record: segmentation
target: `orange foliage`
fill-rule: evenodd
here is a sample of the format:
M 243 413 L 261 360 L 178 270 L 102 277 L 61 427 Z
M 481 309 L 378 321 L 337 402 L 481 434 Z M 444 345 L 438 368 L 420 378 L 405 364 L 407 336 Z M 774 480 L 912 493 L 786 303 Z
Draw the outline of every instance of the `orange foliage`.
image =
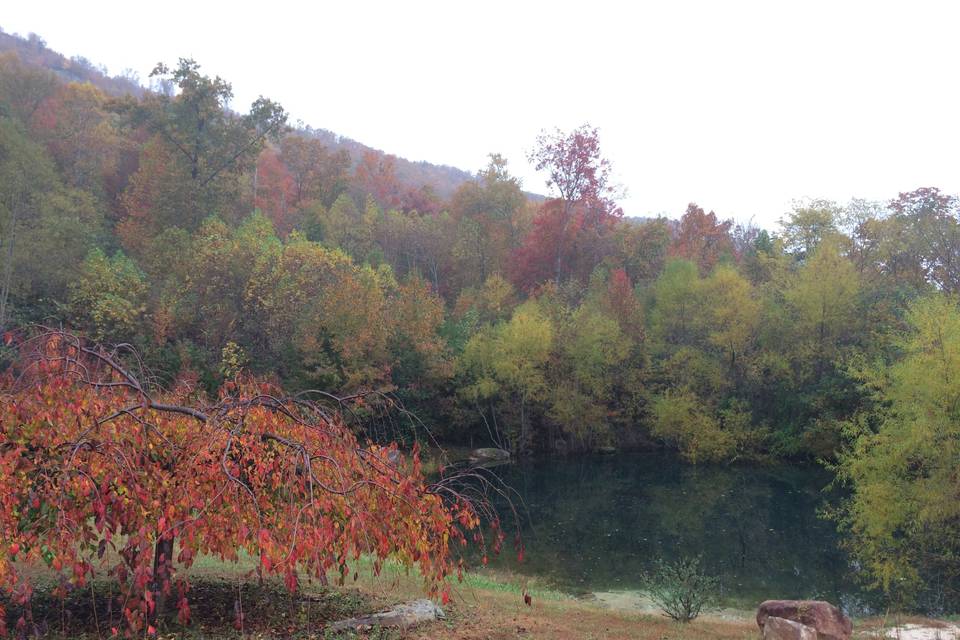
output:
M 189 227 L 190 214 L 195 205 L 187 188 L 189 180 L 178 168 L 170 149 L 155 137 L 145 144 L 140 155 L 138 169 L 131 177 L 121 199 L 124 216 L 117 228 L 117 233 L 124 248 L 135 254 L 139 253 L 147 242 L 162 230 L 171 226 Z
M 644 319 L 642 306 L 634 291 L 632 284 L 625 270 L 621 268 L 616 268 L 610 274 L 606 296 L 607 303 L 617 319 L 621 327 L 631 336 L 642 340 L 644 336 L 643 323 Z
M 297 223 L 296 208 L 296 187 L 291 173 L 274 150 L 268 148 L 262 151 L 257 163 L 255 206 L 272 221 L 278 235 L 285 238 Z
M 714 212 L 707 213 L 700 207 L 691 202 L 681 220 L 678 233 L 669 251 L 669 255 L 687 259 L 697 264 L 702 274 L 708 274 L 722 257 L 735 257 L 733 240 L 730 234 L 732 221 L 719 221 Z
M 355 170 L 355 181 L 362 193 L 372 196 L 378 204 L 387 209 L 398 208 L 402 202 L 402 186 L 396 174 L 396 160 L 394 156 L 368 150 L 363 156 Z
M 419 568 L 431 593 L 445 590 L 444 579 L 461 566 L 453 558 L 455 546 L 466 543 L 465 532 L 479 526 L 477 511 L 463 499 L 443 499 L 425 480 L 416 448 L 408 460 L 399 462 L 396 446 L 363 445 L 336 417 L 310 405 L 283 400 L 279 390 L 249 379 L 227 384 L 216 402 L 206 406 L 187 385 L 156 398 L 109 354 L 66 334 L 54 333 L 44 337 L 37 354 L 26 360 L 16 380 L 8 375 L 0 390 L 0 588 L 22 603 L 29 599 L 32 587 L 18 567 L 43 563 L 61 575 L 59 592 L 87 584 L 94 576 L 107 574 L 119 582 L 127 603 L 124 614 L 132 633 L 149 626 L 158 599 L 176 593 L 181 621 L 189 619 L 186 581 L 176 577 L 175 565 L 186 569 L 200 554 L 236 561 L 241 550 L 259 559 L 259 573 L 283 576 L 288 589 L 295 590 L 302 575 L 322 579 L 332 570 L 344 578 L 361 553 L 374 555 L 376 572 L 388 556 Z

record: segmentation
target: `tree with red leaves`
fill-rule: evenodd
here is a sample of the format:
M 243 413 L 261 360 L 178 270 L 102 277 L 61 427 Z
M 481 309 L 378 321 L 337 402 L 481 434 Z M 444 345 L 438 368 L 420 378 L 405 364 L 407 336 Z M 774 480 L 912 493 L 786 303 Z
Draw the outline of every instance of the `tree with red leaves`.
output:
M 687 259 L 697 264 L 702 275 L 708 274 L 722 257 L 735 257 L 734 245 L 731 231 L 733 224 L 731 220 L 719 221 L 714 212 L 707 213 L 694 203 L 690 203 L 680 222 L 679 230 L 669 251 L 671 256 Z
M 317 201 L 325 207 L 329 207 L 346 188 L 349 178 L 348 172 L 351 162 L 348 151 L 342 149 L 333 153 L 319 140 L 297 133 L 290 133 L 281 140 L 281 158 L 291 175 L 294 183 L 294 192 L 293 205 L 301 208 Z
M 607 304 L 620 325 L 631 337 L 642 340 L 644 336 L 643 323 L 644 319 L 642 306 L 635 292 L 629 277 L 624 268 L 617 268 L 610 271 L 606 295 Z
M 241 376 L 225 386 L 216 401 L 204 401 L 200 393 L 184 383 L 170 393 L 151 387 L 139 370 L 139 358 L 127 347 L 107 350 L 61 331 L 48 331 L 20 344 L 20 362 L 3 376 L 0 399 L 0 588 L 15 602 L 27 604 L 33 589 L 24 566 L 45 565 L 60 575 L 60 595 L 105 574 L 120 583 L 125 623 L 132 635 L 145 630 L 174 594 L 181 622 L 189 621 L 188 581 L 176 574 L 202 554 L 234 562 L 242 551 L 258 559 L 258 574 L 282 576 L 292 592 L 305 575 L 325 582 L 328 571 L 345 578 L 362 553 L 372 555 L 376 573 L 388 557 L 419 569 L 428 591 L 446 596 L 445 578 L 463 567 L 454 557 L 470 530 L 476 539 L 483 508 L 461 497 L 447 478 L 431 486 L 424 477 L 417 449 L 405 459 L 394 446 L 360 442 L 317 392 L 285 397 L 279 389 Z
M 361 196 L 371 195 L 381 207 L 391 209 L 399 207 L 402 202 L 402 186 L 396 174 L 396 156 L 388 155 L 374 151 L 366 151 L 355 169 L 355 183 L 361 191 Z
M 529 273 L 536 274 L 534 279 L 539 279 L 544 265 L 534 264 L 549 255 L 552 261 L 553 278 L 559 283 L 572 255 L 582 254 L 586 238 L 577 237 L 586 233 L 595 238 L 605 235 L 615 220 L 622 217 L 622 210 L 615 204 L 616 188 L 611 182 L 609 161 L 601 156 L 598 131 L 586 124 L 567 134 L 557 130 L 552 133 L 542 133 L 537 139 L 536 146 L 529 158 L 538 171 L 546 171 L 548 175 L 547 185 L 555 191 L 555 197 L 545 203 L 519 255 L 520 270 L 528 275 L 519 279 L 530 281 Z
M 297 224 L 297 187 L 294 177 L 274 149 L 267 148 L 261 152 L 256 165 L 254 195 L 256 208 L 272 221 L 275 229 L 280 237 L 286 237 Z

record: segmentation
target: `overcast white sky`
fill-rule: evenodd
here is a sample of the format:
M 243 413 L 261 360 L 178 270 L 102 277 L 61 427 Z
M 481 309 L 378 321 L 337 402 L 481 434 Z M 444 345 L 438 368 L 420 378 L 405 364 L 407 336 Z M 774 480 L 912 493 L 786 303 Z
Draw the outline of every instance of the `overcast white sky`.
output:
M 587 121 L 601 130 L 601 144 L 628 196 L 622 202 L 628 215 L 666 214 L 677 218 L 690 200 L 725 216 L 772 226 L 795 198 L 809 197 L 889 199 L 901 191 L 929 185 L 960 193 L 960 36 L 960 2 L 729 1 L 613 2 L 456 1 L 216 2 L 62 2 L 10 0 L 0 13 L 0 25 L 6 32 L 40 34 L 51 48 L 105 65 L 112 75 L 131 67 L 145 80 L 155 62 L 193 56 L 207 72 L 232 81 L 239 111 L 261 93 L 283 104 L 296 120 L 345 135 L 399 156 L 478 170 L 489 152 L 503 152 L 528 190 L 544 192 L 543 179 L 531 171 L 525 156 L 542 128 L 572 128 Z

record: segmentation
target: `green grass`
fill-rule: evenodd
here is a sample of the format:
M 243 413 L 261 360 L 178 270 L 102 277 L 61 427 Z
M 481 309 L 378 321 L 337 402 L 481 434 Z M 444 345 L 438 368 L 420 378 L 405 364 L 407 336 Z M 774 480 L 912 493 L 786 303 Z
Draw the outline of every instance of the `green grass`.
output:
M 521 595 L 524 591 L 533 597 L 538 599 L 555 601 L 574 600 L 573 596 L 550 588 L 528 584 L 525 588 L 513 577 L 470 572 L 464 574 L 464 582 L 451 581 L 455 588 L 471 588 L 484 591 L 491 591 Z

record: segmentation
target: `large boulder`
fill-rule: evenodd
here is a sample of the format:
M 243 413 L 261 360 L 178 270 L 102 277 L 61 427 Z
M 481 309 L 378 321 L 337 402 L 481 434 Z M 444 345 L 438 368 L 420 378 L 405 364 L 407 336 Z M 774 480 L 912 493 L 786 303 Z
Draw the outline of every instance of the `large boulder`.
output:
M 760 604 L 756 617 L 758 626 L 763 630 L 768 619 L 777 618 L 794 621 L 815 629 L 817 633 L 818 640 L 849 640 L 853 630 L 852 621 L 836 607 L 825 601 L 795 600 L 769 600 Z
M 421 599 L 410 603 L 398 605 L 386 611 L 339 621 L 328 625 L 327 629 L 332 632 L 347 631 L 365 631 L 375 627 L 397 627 L 405 630 L 426 622 L 444 618 L 444 611 L 431 600 Z
M 812 627 L 800 623 L 795 621 L 777 617 L 768 617 L 762 627 L 762 636 L 763 640 L 818 640 L 816 630 Z

